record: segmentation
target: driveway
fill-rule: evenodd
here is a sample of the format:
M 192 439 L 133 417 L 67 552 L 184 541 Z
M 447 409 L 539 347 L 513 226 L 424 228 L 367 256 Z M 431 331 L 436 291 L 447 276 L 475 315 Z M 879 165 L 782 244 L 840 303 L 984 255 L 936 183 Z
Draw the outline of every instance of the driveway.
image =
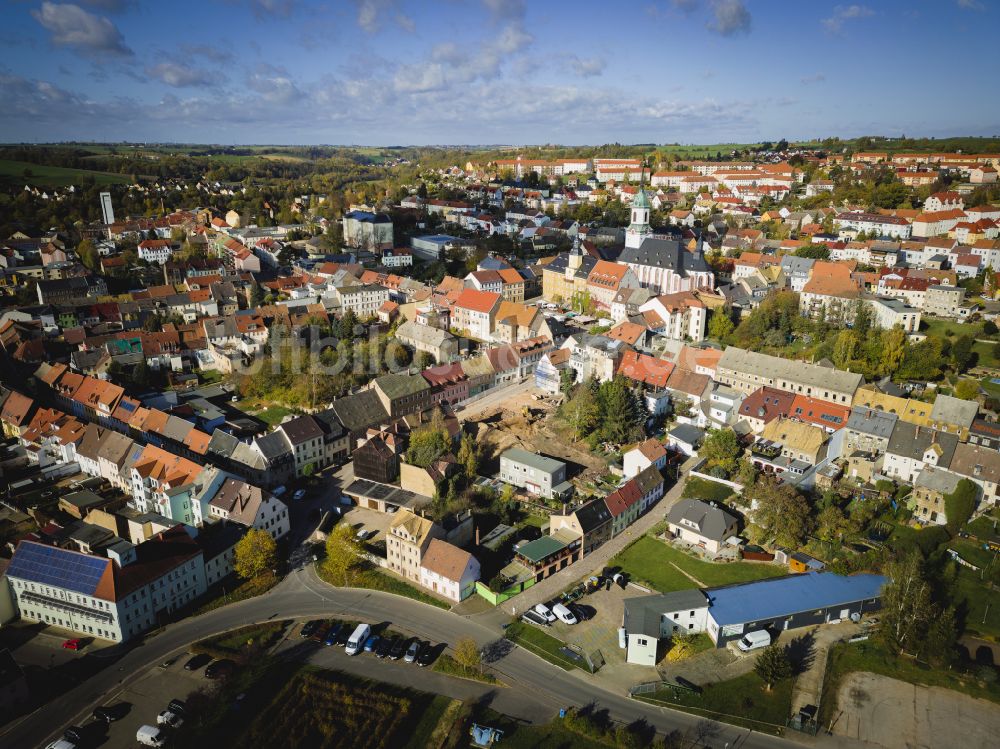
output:
M 248 624 L 281 618 L 335 616 L 373 622 L 392 621 L 431 641 L 453 643 L 466 636 L 475 640 L 481 647 L 499 640 L 500 630 L 425 604 L 376 591 L 334 588 L 321 582 L 311 566 L 293 573 L 265 595 L 237 603 L 168 626 L 161 633 L 125 649 L 119 661 L 81 685 L 46 703 L 32 714 L 8 727 L 0 737 L 0 745 L 15 747 L 36 747 L 44 744 L 104 701 L 110 691 L 127 687 L 152 666 L 174 653 L 184 651 L 191 642 Z M 707 721 L 689 714 L 632 701 L 620 692 L 609 692 L 587 675 L 564 671 L 515 646 L 503 652 L 492 666 L 500 678 L 512 687 L 531 695 L 555 714 L 556 708 L 595 704 L 616 720 L 628 722 L 643 719 L 662 733 L 679 732 L 704 736 L 707 728 L 715 746 L 722 746 L 727 742 L 747 749 L 794 746 L 793 742 Z
M 840 713 L 834 725 L 835 734 L 889 749 L 949 749 L 956 747 L 975 749 L 995 747 L 1000 733 L 1000 713 L 995 704 L 942 688 L 921 686 L 866 672 L 850 673 L 844 680 L 838 696 Z

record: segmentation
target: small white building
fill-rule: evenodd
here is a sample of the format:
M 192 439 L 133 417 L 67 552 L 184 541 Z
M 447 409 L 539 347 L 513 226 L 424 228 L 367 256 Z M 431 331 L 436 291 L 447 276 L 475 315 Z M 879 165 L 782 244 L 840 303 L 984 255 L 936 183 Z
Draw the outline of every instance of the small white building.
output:
M 666 463 L 667 451 L 663 443 L 653 437 L 638 444 L 623 455 L 623 473 L 626 478 L 631 478 L 650 466 L 654 466 L 662 470 Z
M 477 559 L 471 554 L 446 541 L 435 538 L 431 540 L 420 562 L 420 585 L 450 600 L 457 602 L 463 601 L 475 592 L 475 585 L 480 577 L 480 565 Z

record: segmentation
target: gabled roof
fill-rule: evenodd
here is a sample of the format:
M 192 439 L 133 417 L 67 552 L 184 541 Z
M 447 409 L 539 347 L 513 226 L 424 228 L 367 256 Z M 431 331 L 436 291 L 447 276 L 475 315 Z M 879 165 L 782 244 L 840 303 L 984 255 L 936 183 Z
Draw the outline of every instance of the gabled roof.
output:
M 464 289 L 458 296 L 455 302 L 454 306 L 482 313 L 488 313 L 494 309 L 502 297 L 499 293 L 475 290 L 477 289 Z
M 421 567 L 435 573 L 448 580 L 455 581 L 460 581 L 463 574 L 473 559 L 471 554 L 445 541 L 438 539 L 432 539 L 421 560 Z
M 694 530 L 704 537 L 717 542 L 725 541 L 730 529 L 737 521 L 736 517 L 714 503 L 692 498 L 685 498 L 678 501 L 670 510 L 667 517 L 669 523 Z M 694 523 L 694 528 L 688 523 Z

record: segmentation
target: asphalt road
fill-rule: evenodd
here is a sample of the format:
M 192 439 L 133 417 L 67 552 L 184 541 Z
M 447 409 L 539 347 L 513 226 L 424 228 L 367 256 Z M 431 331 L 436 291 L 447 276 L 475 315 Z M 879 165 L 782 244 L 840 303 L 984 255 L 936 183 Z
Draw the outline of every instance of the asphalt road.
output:
M 463 637 L 472 637 L 482 647 L 499 639 L 497 630 L 456 614 L 412 600 L 374 591 L 334 588 L 321 582 L 310 565 L 293 573 L 266 595 L 234 604 L 177 623 L 129 650 L 117 663 L 13 725 L 0 736 L 0 746 L 21 749 L 44 746 L 70 724 L 82 721 L 109 693 L 139 676 L 146 668 L 161 661 L 174 652 L 182 652 L 194 641 L 249 624 L 273 619 L 328 616 L 389 623 L 430 640 L 452 644 Z M 566 672 L 515 646 L 492 666 L 512 689 L 527 690 L 534 698 L 552 707 L 553 716 L 559 707 L 582 706 L 594 702 L 616 719 L 627 722 L 643 719 L 664 733 L 679 731 L 698 738 L 698 746 L 764 748 L 796 746 L 794 742 L 700 719 L 690 714 L 658 708 L 631 700 L 626 696 L 609 692 L 582 672 Z

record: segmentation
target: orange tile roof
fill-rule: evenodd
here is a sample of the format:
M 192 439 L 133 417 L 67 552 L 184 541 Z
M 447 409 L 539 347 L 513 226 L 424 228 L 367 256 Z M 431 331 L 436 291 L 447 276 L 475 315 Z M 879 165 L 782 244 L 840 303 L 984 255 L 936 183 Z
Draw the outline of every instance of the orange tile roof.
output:
M 455 306 L 474 311 L 484 313 L 490 312 L 501 298 L 500 294 L 493 292 L 481 291 L 474 289 L 463 289 L 455 301 Z

